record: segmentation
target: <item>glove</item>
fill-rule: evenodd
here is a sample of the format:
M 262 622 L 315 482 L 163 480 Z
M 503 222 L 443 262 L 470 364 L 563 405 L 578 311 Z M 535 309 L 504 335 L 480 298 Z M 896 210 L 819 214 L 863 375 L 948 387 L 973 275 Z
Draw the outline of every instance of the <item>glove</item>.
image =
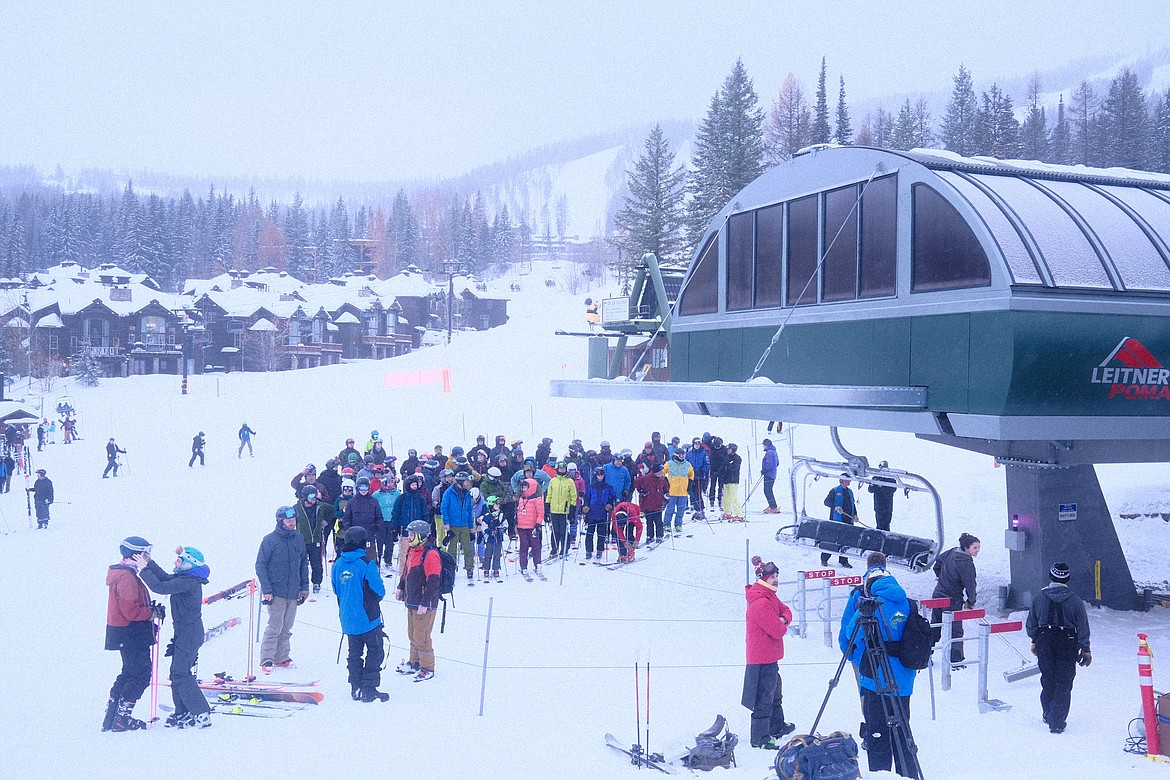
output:
M 152 617 L 160 620 L 165 620 L 166 614 L 166 608 L 164 604 L 152 601 L 151 603 Z
M 1080 651 L 1079 657 L 1077 662 L 1079 666 L 1084 667 L 1090 666 L 1092 659 L 1091 650 L 1085 649 Z
M 170 657 L 174 655 L 174 642 L 173 640 L 169 642 L 166 650 L 164 654 L 165 657 Z
M 263 594 L 261 600 L 263 605 L 271 605 L 273 598 L 272 594 Z
M 1031 645 L 1030 650 L 1032 655 L 1035 656 L 1037 655 L 1036 646 L 1037 645 L 1033 642 Z
M 298 594 L 296 601 L 297 605 L 303 605 L 308 598 L 309 592 L 302 589 Z

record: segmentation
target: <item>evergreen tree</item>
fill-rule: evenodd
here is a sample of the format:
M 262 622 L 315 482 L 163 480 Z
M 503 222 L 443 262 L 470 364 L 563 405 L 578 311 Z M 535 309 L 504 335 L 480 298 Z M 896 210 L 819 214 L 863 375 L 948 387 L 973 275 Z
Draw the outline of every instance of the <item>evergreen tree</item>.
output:
M 1029 81 L 1027 98 L 1028 102 L 1028 113 L 1020 129 L 1020 142 L 1021 154 L 1024 159 L 1043 161 L 1049 161 L 1048 131 L 1045 111 L 1041 101 L 1041 83 L 1039 74 L 1034 74 Z
M 802 88 L 793 74 L 789 73 L 782 85 L 779 93 L 771 108 L 768 119 L 764 126 L 764 136 L 765 154 L 770 165 L 775 165 L 790 158 L 796 152 L 810 143 L 811 133 L 811 112 Z
M 962 65 L 959 71 L 953 78 L 952 94 L 942 123 L 941 140 L 944 148 L 962 156 L 971 156 L 977 153 L 978 104 L 970 72 Z
M 990 90 L 982 94 L 982 106 L 979 112 L 976 137 L 978 154 L 1003 159 L 1015 159 L 1021 155 L 1020 126 L 1015 118 L 1011 98 L 993 84 Z
M 98 385 L 101 377 L 101 366 L 92 346 L 85 339 L 78 347 L 71 357 L 70 362 L 70 372 L 83 386 L 94 387 Z
M 811 144 L 823 144 L 828 143 L 832 140 L 827 99 L 826 74 L 826 60 L 823 56 L 819 73 L 814 116 L 811 132 Z
M 852 144 L 853 131 L 845 94 L 844 79 L 841 75 L 838 100 L 836 110 L 836 125 L 834 135 L 834 142 L 840 145 L 848 145 Z
M 919 99 L 914 105 L 907 97 L 893 125 L 890 142 L 890 148 L 904 150 L 908 150 L 916 148 L 928 148 L 932 142 L 932 132 L 930 128 L 930 115 L 924 99 Z
M 496 213 L 491 232 L 492 238 L 492 245 L 491 260 L 493 265 L 499 268 L 506 268 L 510 266 L 514 250 L 515 236 L 507 204 L 501 204 Z
M 293 201 L 285 213 L 283 232 L 288 248 L 287 271 L 293 276 L 304 281 L 311 279 L 312 254 L 309 248 L 310 236 L 309 217 L 303 207 L 303 200 L 298 190 L 294 195 Z
M 1148 111 L 1144 96 L 1135 73 L 1128 68 L 1123 68 L 1120 74 L 1111 81 L 1108 94 L 1102 104 L 1102 112 L 1104 120 L 1105 141 L 1104 154 L 1105 165 L 1145 170 L 1149 164 L 1149 152 L 1150 128 Z
M 391 238 L 394 248 L 392 271 L 397 272 L 411 264 L 421 265 L 421 236 L 419 226 L 413 215 L 411 205 L 404 190 L 400 190 L 396 195 L 391 208 L 390 223 Z
M 143 272 L 147 261 L 142 231 L 142 217 L 138 200 L 133 190 L 132 182 L 128 182 L 123 191 L 120 210 L 119 251 L 118 261 L 132 272 Z
M 855 141 L 858 145 L 882 148 L 892 148 L 892 141 L 894 118 L 882 107 L 880 106 L 867 114 L 857 134 Z
M 675 167 L 675 156 L 664 135 L 660 125 L 655 125 L 645 142 L 643 151 L 627 176 L 628 195 L 624 196 L 624 206 L 613 219 L 620 232 L 612 241 L 632 261 L 651 251 L 661 260 L 678 257 L 683 247 L 682 224 L 685 172 L 681 166 Z
M 701 239 L 710 221 L 735 194 L 764 171 L 764 153 L 762 131 L 763 117 L 753 85 L 740 59 L 713 98 L 707 115 L 697 133 L 689 190 L 691 198 L 687 214 L 688 237 L 691 248 Z
M 1151 124 L 1152 128 L 1150 150 L 1150 168 L 1155 171 L 1163 173 L 1170 173 L 1170 87 L 1166 92 L 1155 99 Z
M 1072 164 L 1072 147 L 1071 128 L 1066 115 L 1065 105 L 1062 94 L 1059 99 L 1057 110 L 1057 118 L 1048 140 L 1049 157 L 1047 161 L 1058 164 Z
M 1084 80 L 1073 93 L 1070 109 L 1072 117 L 1072 164 L 1091 165 L 1096 157 L 1094 137 L 1097 133 L 1097 116 L 1099 99 L 1091 85 Z
M 348 242 L 352 236 L 350 226 L 348 210 L 343 198 L 339 197 L 331 213 L 329 221 L 330 235 L 334 243 L 332 276 L 339 276 L 356 268 L 356 255 Z

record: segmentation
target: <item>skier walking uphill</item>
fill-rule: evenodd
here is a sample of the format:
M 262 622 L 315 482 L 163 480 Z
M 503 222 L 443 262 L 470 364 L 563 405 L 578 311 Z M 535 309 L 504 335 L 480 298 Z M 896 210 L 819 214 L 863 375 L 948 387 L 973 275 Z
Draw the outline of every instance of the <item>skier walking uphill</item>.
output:
M 248 447 L 250 457 L 254 457 L 254 454 L 251 439 L 253 436 L 257 435 L 255 431 L 250 428 L 246 422 L 243 422 L 238 432 L 240 443 L 237 453 L 238 458 L 242 457 L 242 451 L 246 445 Z
M 415 674 L 414 681 L 419 683 L 434 677 L 435 659 L 431 637 L 440 594 L 442 564 L 437 549 L 433 544 L 431 524 L 423 521 L 414 521 L 408 527 L 408 548 L 404 573 L 398 582 L 396 598 L 405 603 L 406 609 L 408 640 L 410 644 L 409 658 L 401 663 L 396 670 L 399 674 Z
M 950 549 L 938 556 L 932 568 L 938 579 L 931 598 L 945 597 L 951 600 L 947 609 L 933 609 L 931 623 L 941 624 L 943 611 L 951 612 L 974 608 L 977 594 L 975 558 L 979 553 L 981 545 L 979 538 L 964 532 L 959 539 L 959 547 Z M 951 645 L 950 658 L 951 664 L 961 664 L 964 660 L 964 646 L 961 641 Z M 964 637 L 963 621 L 954 621 L 952 631 L 953 638 L 960 639 Z
M 267 675 L 275 665 L 287 668 L 293 666 L 290 654 L 290 637 L 298 606 L 306 600 L 309 594 L 308 559 L 304 537 L 297 530 L 297 511 L 291 507 L 283 506 L 276 511 L 276 528 L 262 539 L 255 566 L 262 593 L 262 603 L 269 607 L 269 618 L 261 646 L 261 668 Z
M 668 495 L 664 522 L 665 528 L 669 531 L 673 523 L 673 529 L 676 534 L 680 533 L 691 484 L 694 480 L 694 468 L 686 459 L 686 451 L 680 447 L 674 450 L 671 460 L 664 469 L 664 475 L 668 481 Z
M 110 691 L 101 731 L 128 731 L 146 728 L 143 721 L 132 717 L 133 707 L 151 682 L 151 647 L 156 639 L 153 624 L 154 614 L 146 587 L 139 578 L 134 556 L 151 551 L 151 544 L 141 537 L 132 536 L 123 540 L 120 545 L 121 561 L 109 567 L 106 579 L 108 598 L 105 650 L 121 652 L 122 668 Z
M 785 721 L 782 700 L 782 682 L 778 668 L 778 661 L 784 658 L 784 638 L 792 619 L 792 612 L 777 596 L 779 578 L 778 567 L 772 562 L 766 562 L 762 567 L 760 576 L 754 584 L 746 586 L 746 663 L 741 705 L 752 711 L 750 743 L 754 747 L 779 750 L 781 746 L 780 739 L 794 730 L 796 726 Z
M 738 455 L 738 446 L 734 443 L 729 443 L 726 448 L 726 454 L 721 478 L 722 486 L 722 503 L 724 519 L 739 521 L 744 519 L 742 506 L 739 501 L 738 492 L 742 462 L 742 456 Z
M 189 461 L 189 468 L 194 466 L 193 465 L 197 457 L 201 466 L 205 465 L 204 453 L 205 441 L 205 434 L 201 430 L 197 435 L 193 437 L 191 449 L 191 457 Z
M 49 507 L 54 501 L 54 487 L 52 482 L 47 476 L 45 469 L 36 469 L 37 476 L 32 487 L 25 489 L 33 494 L 33 501 L 39 530 L 47 528 L 50 519 Z
M 1032 651 L 1037 657 L 1041 675 L 1041 702 L 1043 719 L 1051 733 L 1061 734 L 1065 728 L 1077 666 L 1088 667 L 1092 660 L 1090 645 L 1090 628 L 1084 603 L 1067 585 L 1072 574 L 1067 563 L 1057 562 L 1051 568 L 1049 574 L 1052 582 L 1038 593 L 1031 604 L 1025 627 L 1027 634 L 1032 640 Z
M 618 501 L 613 489 L 605 480 L 605 466 L 596 466 L 595 471 L 595 480 L 586 492 L 582 509 L 585 514 L 585 540 L 586 560 L 593 556 L 595 535 L 597 544 L 596 560 L 600 561 L 603 557 L 607 536 L 607 527 L 610 521 L 610 514 Z
M 385 653 L 382 641 L 384 635 L 380 604 L 386 592 L 377 564 L 365 556 L 365 549 L 368 541 L 364 527 L 354 526 L 346 531 L 342 553 L 331 574 L 332 587 L 338 598 L 339 615 L 342 631 L 348 639 L 347 669 L 352 698 L 365 703 L 389 700 L 389 695 L 377 690 L 381 680 L 380 672 Z
M 831 510 L 829 518 L 832 521 L 854 524 L 857 519 L 857 509 L 855 496 L 850 487 L 850 481 L 848 473 L 842 473 L 839 480 L 839 485 L 830 490 L 824 501 L 824 505 Z M 839 565 L 844 568 L 852 568 L 848 558 L 839 555 Z M 821 553 L 821 565 L 827 567 L 830 553 Z
M 541 576 L 541 533 L 544 517 L 544 501 L 537 482 L 533 479 L 527 479 L 522 482 L 517 508 L 517 525 L 520 542 L 520 570 L 522 575 L 527 576 L 527 567 L 530 555 L 534 563 L 534 570 L 537 576 Z
M 199 649 L 204 642 L 204 627 L 201 611 L 204 585 L 208 582 L 209 570 L 202 553 L 194 547 L 176 547 L 177 556 L 173 573 L 166 573 L 145 551 L 133 557 L 140 569 L 139 576 L 151 591 L 170 596 L 171 616 L 174 628 L 173 640 L 166 651 L 172 658 L 169 676 L 175 711 L 166 719 L 165 726 L 183 728 L 205 728 L 211 726 L 210 706 L 193 673 Z
M 461 545 L 464 557 L 464 567 L 468 582 L 473 581 L 475 566 L 475 547 L 473 538 L 476 522 L 474 510 L 474 500 L 470 493 L 471 487 L 471 478 L 467 472 L 456 473 L 454 484 L 443 495 L 441 503 L 441 513 L 444 532 L 447 543 L 447 552 L 454 556 Z
M 119 464 L 117 458 L 118 454 L 126 454 L 126 450 L 119 448 L 115 442 L 115 438 L 111 437 L 106 445 L 107 465 L 102 475 L 103 479 L 108 477 L 109 473 L 112 469 L 114 477 L 118 477 L 118 473 Z

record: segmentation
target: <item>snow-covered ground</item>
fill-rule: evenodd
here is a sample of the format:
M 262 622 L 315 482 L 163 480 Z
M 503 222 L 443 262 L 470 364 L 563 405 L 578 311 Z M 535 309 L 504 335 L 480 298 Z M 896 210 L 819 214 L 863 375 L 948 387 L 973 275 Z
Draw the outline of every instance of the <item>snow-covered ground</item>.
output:
M 106 567 L 117 560 L 117 543 L 130 533 L 147 537 L 165 566 L 175 544 L 199 546 L 212 568 L 210 593 L 251 576 L 258 540 L 272 529 L 274 508 L 294 500 L 289 481 L 307 462 L 322 464 L 351 435 L 361 443 L 377 428 L 393 453 L 472 444 L 479 433 L 525 439 L 526 451 L 548 435 L 559 453 L 573 437 L 637 450 L 653 430 L 686 437 L 709 430 L 741 445 L 747 475 L 758 471 L 762 423 L 689 417 L 664 403 L 609 404 L 548 398 L 548 379 L 585 375 L 585 340 L 551 335 L 556 328 L 582 329 L 583 301 L 549 288 L 530 285 L 510 303 L 511 323 L 487 333 L 457 333 L 454 343 L 395 359 L 281 373 L 197 376 L 185 397 L 172 375 L 104 381 L 96 390 L 66 385 L 45 395 L 46 408 L 68 391 L 81 411 L 80 442 L 48 446 L 38 460 L 57 485 L 50 530 L 28 531 L 20 482 L 0 500 L 0 520 L 15 531 L 0 538 L 2 706 L 0 712 L 7 777 L 43 778 L 75 773 L 101 778 L 145 772 L 284 778 L 343 772 L 352 776 L 582 778 L 631 776 L 638 771 L 602 743 L 606 731 L 633 742 L 635 658 L 652 661 L 652 749 L 683 742 L 722 712 L 742 739 L 737 768 L 719 776 L 763 779 L 774 756 L 747 748 L 748 714 L 739 704 L 742 677 L 745 543 L 788 573 L 817 566 L 816 554 L 777 545 L 772 539 L 780 520 L 758 514 L 763 496 L 753 496 L 749 524 L 697 526 L 634 566 L 614 571 L 571 563 L 530 584 L 514 574 L 501 585 L 458 586 L 443 635 L 436 630 L 437 676 L 423 685 L 387 672 L 388 705 L 351 702 L 344 667 L 337 665 L 338 623 L 335 601 L 323 598 L 300 609 L 291 650 L 299 668 L 272 677 L 320 680 L 326 701 L 283 720 L 219 716 L 210 730 L 99 733 L 107 691 L 120 665 L 116 654 L 103 651 Z M 1020 664 L 1015 653 L 993 641 L 990 695 L 1014 705 L 1010 713 L 978 714 L 974 668 L 956 673 L 953 691 L 937 693 L 937 720 L 932 720 L 926 673 L 919 674 L 911 720 L 927 778 L 1151 776 L 1162 770 L 1120 749 L 1140 700 L 1135 670 L 1136 632 L 1149 631 L 1155 653 L 1170 651 L 1166 613 L 1092 612 L 1094 665 L 1078 673 L 1068 731 L 1054 737 L 1039 720 L 1038 677 L 1008 685 L 1000 674 Z M 980 602 L 993 606 L 997 586 L 1007 581 L 1007 555 L 1002 546 L 1004 478 L 991 459 L 892 434 L 845 431 L 846 447 L 929 477 L 943 495 L 949 547 L 965 529 L 981 537 Z M 802 731 L 811 724 L 839 658 L 814 625 L 810 639 L 788 638 L 782 669 L 787 717 Z M 1168 506 L 1167 466 L 1101 468 L 1101 480 L 1115 515 L 1123 505 L 1141 515 Z M 1170 524 L 1150 517 L 1118 522 L 1136 579 L 1170 578 L 1164 551 Z M 204 646 L 201 670 L 245 673 L 247 601 L 207 606 L 207 625 L 238 615 L 246 623 Z M 847 683 L 832 695 L 820 731 L 856 731 L 861 710 Z M 387 388 L 385 373 L 446 366 L 451 368 L 451 393 L 434 384 Z M 929 507 L 897 497 L 894 526 L 910 532 L 929 533 Z M 834 457 L 826 429 L 800 426 L 792 430 L 796 453 Z M 386 601 L 391 667 L 404 655 L 405 620 L 396 601 Z M 111 435 L 129 452 L 121 477 L 102 481 L 105 442 Z M 245 420 L 257 433 L 255 458 L 235 458 L 236 431 Z M 191 436 L 207 432 L 207 467 L 187 469 Z M 933 577 L 898 574 L 914 596 L 929 596 Z M 478 716 L 486 644 L 487 667 L 483 717 Z M 1017 650 L 1028 649 L 1022 635 L 1007 635 Z

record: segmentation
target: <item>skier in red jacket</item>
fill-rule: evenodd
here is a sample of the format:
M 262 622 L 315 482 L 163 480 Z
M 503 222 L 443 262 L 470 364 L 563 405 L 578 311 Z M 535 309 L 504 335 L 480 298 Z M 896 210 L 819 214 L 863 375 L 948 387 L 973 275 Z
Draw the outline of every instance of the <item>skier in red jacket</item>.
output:
M 783 639 L 792 620 L 791 610 L 777 597 L 779 577 L 778 568 L 772 561 L 762 565 L 760 578 L 753 584 L 746 587 L 747 610 L 746 615 L 746 667 L 741 704 L 751 710 L 751 746 L 778 750 L 781 746 L 779 740 L 796 729 L 794 725 L 785 721 L 782 704 L 782 684 L 777 663 L 784 655 Z

